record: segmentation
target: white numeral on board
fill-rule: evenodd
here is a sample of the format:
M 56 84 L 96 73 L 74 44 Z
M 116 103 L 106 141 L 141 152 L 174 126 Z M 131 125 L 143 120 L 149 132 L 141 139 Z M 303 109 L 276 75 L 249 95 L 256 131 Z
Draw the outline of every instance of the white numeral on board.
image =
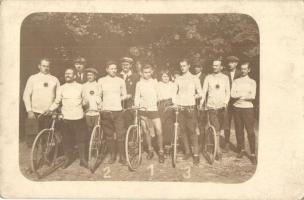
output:
M 148 166 L 147 169 L 150 170 L 150 176 L 152 177 L 154 174 L 154 165 L 152 164 Z
M 111 172 L 111 171 L 110 167 L 106 167 L 102 169 L 104 170 L 103 171 L 104 173 L 103 178 L 111 178 L 110 174 Z
M 186 179 L 192 178 L 191 177 L 191 167 L 187 166 L 189 167 L 182 168 L 186 171 L 183 173 L 183 177 Z

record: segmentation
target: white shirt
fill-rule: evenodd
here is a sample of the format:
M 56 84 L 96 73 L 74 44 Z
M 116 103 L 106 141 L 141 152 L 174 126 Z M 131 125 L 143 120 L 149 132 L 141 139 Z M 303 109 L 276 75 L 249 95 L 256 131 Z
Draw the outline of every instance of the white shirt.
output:
M 124 73 L 124 71 L 121 71 L 121 75 L 122 75 L 124 80 L 126 80 L 127 77 L 132 75 L 132 71 L 130 69 L 128 73 Z
M 99 114 L 98 112 L 95 112 L 100 108 L 101 104 L 101 98 L 98 94 L 98 86 L 97 81 L 92 81 L 94 82 L 85 82 L 87 83 L 83 84 L 84 96 L 86 100 L 88 103 L 88 110 L 86 113 L 86 115 L 91 116 L 95 116 Z
M 186 73 L 176 78 L 175 82 L 177 90 L 176 101 L 175 103 L 178 105 L 185 106 L 192 106 L 196 104 L 195 97 L 196 93 L 200 97 L 202 93 L 200 81 L 197 77 L 189 72 Z
M 24 101 L 27 112 L 31 111 L 39 113 L 41 113 L 48 109 L 49 107 L 53 102 L 56 96 L 57 91 L 60 86 L 59 80 L 56 77 L 49 74 L 44 74 L 40 72 L 31 76 L 30 76 L 26 84 L 26 86 L 23 95 L 23 101 Z
M 162 82 L 158 82 L 158 100 L 161 100 L 172 99 L 172 101 L 176 101 L 174 99 L 176 96 L 177 88 L 176 90 L 176 85 L 174 83 L 170 81 L 171 82 L 166 83 Z
M 83 108 L 83 100 L 84 96 L 83 91 L 83 85 L 76 82 L 71 82 L 73 83 L 66 83 L 62 85 L 59 87 L 59 91 L 54 102 L 49 108 L 52 112 L 53 111 L 59 107 L 60 103 L 62 104 L 61 112 L 62 112 L 64 119 L 71 120 L 77 120 L 82 119 L 84 115 Z
M 156 111 L 158 110 L 157 106 L 158 94 L 158 84 L 156 80 L 151 78 L 148 80 L 147 80 L 143 78 L 136 84 L 135 97 L 134 102 L 135 106 L 142 107 L 146 108 L 146 111 Z
M 250 99 L 254 100 L 256 95 L 256 82 L 252 79 L 247 76 L 243 77 L 241 77 L 233 81 L 232 86 L 231 93 L 231 97 L 234 98 L 238 98 L 238 99 L 233 105 L 236 107 L 243 108 L 251 108 L 253 107 L 253 103 L 251 101 L 239 99 L 240 98 L 244 97 L 242 98 Z
M 230 85 L 228 76 L 222 73 L 213 74 L 215 73 L 207 75 L 204 81 L 202 93 L 202 98 L 201 102 L 207 101 L 206 102 L 207 109 L 217 109 L 225 107 L 228 103 L 230 98 Z
M 121 111 L 122 109 L 121 101 L 125 98 L 127 93 L 126 90 L 126 85 L 124 80 L 123 79 L 116 76 L 112 77 L 109 75 L 99 79 L 98 82 L 99 95 L 102 97 L 103 107 L 104 110 L 115 111 Z

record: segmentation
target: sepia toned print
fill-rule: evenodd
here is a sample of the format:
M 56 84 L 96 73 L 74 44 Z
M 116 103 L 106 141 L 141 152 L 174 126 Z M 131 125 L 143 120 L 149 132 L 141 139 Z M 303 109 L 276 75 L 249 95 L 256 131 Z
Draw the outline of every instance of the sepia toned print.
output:
M 35 13 L 28 16 L 23 22 L 21 28 L 20 92 L 19 163 L 21 171 L 25 177 L 37 181 L 158 181 L 241 183 L 248 180 L 254 175 L 258 161 L 258 154 L 264 154 L 258 151 L 259 119 L 259 32 L 256 22 L 250 16 L 241 14 L 130 14 L 66 13 Z

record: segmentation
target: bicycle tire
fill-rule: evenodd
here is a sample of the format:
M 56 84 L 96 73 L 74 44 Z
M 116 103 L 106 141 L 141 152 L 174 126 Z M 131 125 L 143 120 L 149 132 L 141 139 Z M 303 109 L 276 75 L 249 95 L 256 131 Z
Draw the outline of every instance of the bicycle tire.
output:
M 174 169 L 176 167 L 177 157 L 177 146 L 178 132 L 179 130 L 177 125 L 174 125 L 173 143 L 172 144 L 172 154 L 171 152 L 172 158 L 172 165 Z
M 128 129 L 126 135 L 125 148 L 126 156 L 126 160 L 130 171 L 134 171 L 140 166 L 142 158 L 141 159 L 142 155 L 141 134 L 141 131 L 138 125 L 130 125 Z
M 102 156 L 105 155 L 107 149 L 105 139 L 104 141 L 103 135 L 103 131 L 100 126 L 101 125 L 98 125 L 93 128 L 90 140 L 89 148 L 89 152 L 88 161 L 90 171 L 93 173 L 97 168 L 101 162 L 102 160 Z
M 208 163 L 212 165 L 214 162 L 216 155 L 218 146 L 217 141 L 216 133 L 215 128 L 211 125 L 207 127 L 205 131 L 204 142 L 204 146 L 203 151 L 204 155 L 207 160 Z
M 58 152 L 58 143 L 59 143 L 56 137 L 55 136 L 54 130 L 50 129 L 42 129 L 37 135 L 34 141 L 32 146 L 30 159 L 31 163 L 31 168 L 32 170 L 37 176 L 39 178 L 43 177 L 51 171 L 55 164 Z M 38 152 L 40 147 L 41 147 L 42 152 Z M 38 158 L 37 160 L 36 155 L 40 156 L 39 160 Z

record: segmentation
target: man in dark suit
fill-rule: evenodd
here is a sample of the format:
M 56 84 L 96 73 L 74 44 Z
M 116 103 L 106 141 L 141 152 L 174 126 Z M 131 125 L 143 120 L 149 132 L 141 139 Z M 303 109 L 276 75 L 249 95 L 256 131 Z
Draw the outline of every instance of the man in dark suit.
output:
M 199 78 L 201 85 L 202 87 L 204 82 L 204 81 L 207 74 L 203 69 L 203 67 L 205 63 L 202 60 L 201 62 L 197 62 L 192 64 L 193 68 L 193 74 L 198 78 Z
M 203 89 L 203 84 L 206 76 L 207 74 L 204 69 L 205 62 L 203 61 L 199 61 L 201 62 L 196 62 L 192 64 L 193 68 L 193 74 L 200 80 L 201 86 Z M 199 130 L 195 130 L 200 132 L 200 137 L 203 137 L 207 120 L 207 116 L 206 111 L 202 110 L 199 110 L 198 115 L 199 126 Z M 200 104 L 201 98 L 197 98 L 199 99 L 196 99 L 196 105 L 199 106 Z M 201 141 L 202 141 L 202 139 L 198 140 Z M 205 105 L 204 103 L 203 107 Z
M 228 56 L 226 59 L 227 63 L 227 67 L 225 71 L 224 72 L 229 78 L 230 86 L 230 90 L 232 85 L 233 80 L 234 80 L 241 77 L 241 72 L 238 68 L 237 70 L 237 66 L 239 62 L 239 58 L 235 56 Z M 233 106 L 232 106 L 236 99 L 230 98 L 227 108 L 228 114 L 228 129 L 224 130 L 225 140 L 224 152 L 229 152 L 230 148 L 230 131 L 231 123 L 233 112 Z
M 140 78 L 140 75 L 136 73 L 135 74 L 132 70 L 133 59 L 128 57 L 123 57 L 121 60 L 121 68 L 122 70 L 119 75 L 125 82 L 126 83 L 127 97 L 123 102 L 123 107 L 124 109 L 132 107 L 134 98 L 135 90 L 136 85 Z M 131 124 L 133 123 L 133 117 L 132 112 L 125 112 L 125 122 L 126 128 Z
M 86 63 L 87 65 L 86 59 L 82 57 L 77 57 L 74 61 L 74 66 L 76 70 L 77 74 L 76 72 L 76 82 L 83 84 L 84 83 L 87 81 L 84 71 L 85 67 L 86 69 Z

